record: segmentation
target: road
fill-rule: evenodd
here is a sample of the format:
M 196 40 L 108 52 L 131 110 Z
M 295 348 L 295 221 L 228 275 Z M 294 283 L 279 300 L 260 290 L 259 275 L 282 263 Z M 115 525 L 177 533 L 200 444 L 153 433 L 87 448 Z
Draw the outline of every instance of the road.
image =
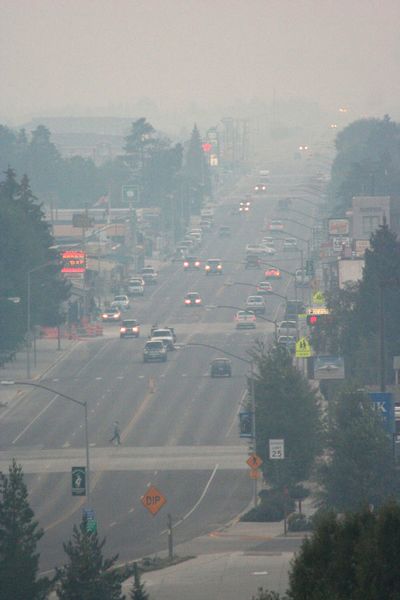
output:
M 236 211 L 238 200 L 249 188 L 249 182 L 217 205 L 214 231 L 207 234 L 200 254 L 203 259 L 217 257 L 223 259 L 223 276 L 205 276 L 204 271 L 184 273 L 181 262 L 172 263 L 161 271 L 159 283 L 142 298 L 135 300 L 127 315 L 138 319 L 141 324 L 141 338 L 120 340 L 117 325 L 106 324 L 104 338 L 79 342 L 42 383 L 88 404 L 92 494 L 91 505 L 95 512 L 100 534 L 107 537 L 106 554 L 118 552 L 121 562 L 166 549 L 166 515 L 170 513 L 175 524 L 174 535 L 177 544 L 218 528 L 244 510 L 253 495 L 247 467 L 248 445 L 238 434 L 238 412 L 246 393 L 247 362 L 233 359 L 233 377 L 213 380 L 209 375 L 209 361 L 222 353 L 203 347 L 184 347 L 189 342 L 213 345 L 247 359 L 247 353 L 256 338 L 272 341 L 274 328 L 272 323 L 259 320 L 255 331 L 236 331 L 233 321 L 234 310 L 216 307 L 224 305 L 241 306 L 254 288 L 230 284 L 236 281 L 255 283 L 263 278 L 260 270 L 244 270 L 244 246 L 261 238 L 264 218 L 277 218 L 276 203 L 278 198 L 289 194 L 297 178 L 271 180 L 268 195 L 255 198 L 250 213 L 244 217 Z M 42 570 L 51 569 L 65 560 L 61 543 L 70 537 L 73 524 L 80 522 L 84 499 L 71 497 L 70 467 L 84 464 L 83 410 L 53 393 L 33 389 L 0 424 L 0 469 L 5 470 L 13 455 L 24 467 L 32 507 L 46 534 L 40 544 Z M 153 322 L 173 326 L 178 336 L 179 349 L 169 353 L 166 364 L 143 364 L 142 349 Z M 166 506 L 153 518 L 142 505 L 140 497 L 154 484 L 168 500 Z M 299 266 L 299 254 L 279 252 L 272 262 L 291 272 Z M 282 298 L 268 296 L 266 318 L 273 320 L 282 317 Z M 285 274 L 272 288 L 279 294 L 293 297 L 293 279 Z M 187 291 L 199 291 L 203 299 L 202 308 L 188 308 L 182 302 Z M 109 444 L 114 419 L 120 420 L 123 446 L 115 448 Z M 232 226 L 232 237 L 220 240 L 217 233 L 220 223 Z

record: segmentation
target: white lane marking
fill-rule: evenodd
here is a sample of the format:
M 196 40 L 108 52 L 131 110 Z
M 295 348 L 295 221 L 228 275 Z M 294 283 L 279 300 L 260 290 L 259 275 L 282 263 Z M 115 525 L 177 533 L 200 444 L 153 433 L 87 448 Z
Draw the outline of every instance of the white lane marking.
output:
M 187 373 L 184 373 L 180 375 L 183 377 L 187 377 Z
M 115 522 L 111 522 L 109 525 L 110 528 L 115 526 L 116 524 L 117 526 L 117 522 L 113 521 Z
M 94 379 L 98 380 L 102 380 L 104 378 L 102 377 L 97 377 Z
M 138 378 L 143 379 L 144 377 L 144 375 L 139 375 Z
M 130 513 L 134 512 L 135 508 L 133 507 L 128 511 Z
M 124 376 L 117 376 L 116 379 L 121 380 L 125 379 L 124 378 Z
M 54 402 L 59 396 L 56 394 L 45 407 L 41 410 L 23 430 L 15 438 L 12 442 L 12 444 L 15 444 L 28 430 L 39 418 Z
M 254 572 L 251 574 L 256 575 L 268 575 L 268 572 L 266 571 L 261 571 L 259 572 Z
M 57 378 L 53 378 L 52 380 L 53 382 L 57 382 L 60 380 Z
M 219 464 L 216 464 L 212 473 L 201 495 L 198 500 L 188 513 L 181 518 L 180 520 L 173 524 L 173 528 L 175 528 L 179 525 L 183 523 L 186 519 L 190 517 L 200 504 L 206 494 L 219 467 Z M 161 535 L 165 534 L 167 531 L 166 529 L 159 534 Z
M 71 444 L 69 442 L 65 442 L 62 446 L 62 448 L 69 448 Z

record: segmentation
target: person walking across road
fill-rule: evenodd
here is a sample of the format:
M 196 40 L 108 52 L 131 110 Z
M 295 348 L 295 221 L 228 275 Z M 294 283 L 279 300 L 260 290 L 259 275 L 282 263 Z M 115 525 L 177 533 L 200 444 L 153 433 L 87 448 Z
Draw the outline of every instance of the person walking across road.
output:
M 119 421 L 115 421 L 113 425 L 113 437 L 110 439 L 110 443 L 114 443 L 114 445 L 121 445 L 121 437 L 120 439 L 121 432 L 120 428 Z

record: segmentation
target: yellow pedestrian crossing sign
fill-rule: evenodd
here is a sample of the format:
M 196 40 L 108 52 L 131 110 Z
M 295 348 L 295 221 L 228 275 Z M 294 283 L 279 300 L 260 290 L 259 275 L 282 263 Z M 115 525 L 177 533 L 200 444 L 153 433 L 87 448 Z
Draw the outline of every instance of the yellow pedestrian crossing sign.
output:
M 295 354 L 296 358 L 308 358 L 312 356 L 312 352 L 310 344 L 306 337 L 301 337 L 296 343 L 296 352 Z
M 318 290 L 314 292 L 312 296 L 312 303 L 315 305 L 324 305 L 325 303 L 325 297 L 322 291 Z

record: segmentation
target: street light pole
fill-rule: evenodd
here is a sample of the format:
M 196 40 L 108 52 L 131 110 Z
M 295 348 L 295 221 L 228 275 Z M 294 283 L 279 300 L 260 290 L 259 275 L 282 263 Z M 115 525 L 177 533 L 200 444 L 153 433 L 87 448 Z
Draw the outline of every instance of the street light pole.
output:
M 20 381 L 14 380 L 10 381 L 6 380 L 7 381 L 0 381 L 0 385 L 24 385 L 39 388 L 48 391 L 83 407 L 84 409 L 84 422 L 85 440 L 86 462 L 86 490 L 87 504 L 90 505 L 90 472 L 89 449 L 88 415 L 87 402 L 80 401 L 72 397 L 40 383 L 27 381 Z
M 32 336 L 31 333 L 31 274 L 36 271 L 51 265 L 51 263 L 47 262 L 30 269 L 27 273 L 27 331 L 26 354 L 26 361 L 27 379 L 31 379 L 30 349 L 31 341 Z

